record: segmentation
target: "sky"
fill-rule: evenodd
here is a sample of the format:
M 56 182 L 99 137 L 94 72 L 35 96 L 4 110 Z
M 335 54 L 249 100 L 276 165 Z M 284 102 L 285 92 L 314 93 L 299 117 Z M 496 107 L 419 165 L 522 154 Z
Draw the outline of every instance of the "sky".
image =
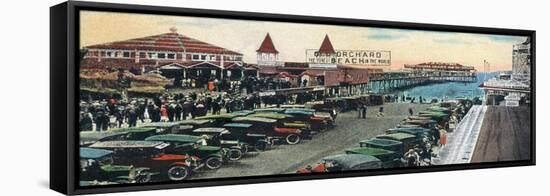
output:
M 244 54 L 243 60 L 247 63 L 256 63 L 256 52 L 267 33 L 269 33 L 279 54 L 279 61 L 306 62 L 306 49 L 318 49 L 327 34 L 336 50 L 380 50 L 391 51 L 392 65 L 387 67 L 381 67 L 387 70 L 397 70 L 402 69 L 404 64 L 413 64 L 425 62 L 440 62 L 459 63 L 464 65 L 473 66 L 479 71 L 484 71 L 483 60 L 489 62 L 491 71 L 504 71 L 512 69 L 512 45 L 525 41 L 527 37 L 463 33 L 408 30 L 311 24 L 208 18 L 156 15 L 87 11 L 82 11 L 80 19 L 80 46 L 85 47 L 90 45 L 130 39 L 166 33 L 173 27 L 177 28 L 177 33 Z

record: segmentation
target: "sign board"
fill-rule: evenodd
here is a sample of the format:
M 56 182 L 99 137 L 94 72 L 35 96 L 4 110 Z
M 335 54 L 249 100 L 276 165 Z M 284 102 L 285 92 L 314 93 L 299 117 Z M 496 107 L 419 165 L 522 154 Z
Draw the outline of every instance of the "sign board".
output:
M 317 66 L 317 65 L 322 66 L 329 64 L 336 66 L 336 64 L 345 65 L 357 65 L 380 66 L 387 66 L 391 65 L 391 51 L 364 50 L 337 50 L 333 53 L 322 53 L 315 49 L 307 49 L 306 52 L 306 61 L 310 64 L 310 68 L 312 65 Z

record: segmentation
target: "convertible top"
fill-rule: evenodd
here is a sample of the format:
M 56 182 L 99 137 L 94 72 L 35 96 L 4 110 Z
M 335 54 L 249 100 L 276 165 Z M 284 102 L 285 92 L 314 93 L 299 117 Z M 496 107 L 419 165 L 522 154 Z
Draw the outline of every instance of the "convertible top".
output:
M 387 134 L 376 136 L 376 138 L 385 139 L 396 140 L 400 141 L 406 139 L 412 138 L 416 138 L 416 136 L 411 134 L 403 133 L 398 132 L 398 133 Z
M 274 113 L 255 113 L 257 114 L 252 114 L 247 117 L 258 117 L 262 118 L 277 119 L 282 119 L 291 117 L 293 116 L 288 114 Z
M 238 118 L 234 118 L 233 121 L 237 122 L 244 121 L 252 121 L 257 122 L 272 123 L 276 123 L 277 121 L 273 119 L 264 118 L 256 117 L 236 117 Z
M 238 128 L 248 128 L 252 126 L 252 124 L 244 123 L 230 123 L 222 125 L 225 127 Z
M 386 147 L 393 146 L 402 145 L 402 142 L 394 140 L 385 139 L 375 138 L 371 138 L 371 139 L 360 141 L 360 143 L 369 144 L 377 146 L 381 146 Z
M 361 154 L 375 156 L 390 154 L 394 154 L 395 153 L 394 151 L 386 150 L 378 148 L 363 147 L 361 148 L 354 148 L 346 150 L 346 153 L 349 154 Z
M 179 125 L 179 123 L 177 122 L 150 122 L 152 123 L 145 124 L 140 127 L 154 128 L 157 127 L 163 128 L 167 128 Z
M 169 145 L 165 143 L 157 141 L 106 141 L 102 142 L 99 142 L 95 143 L 90 146 L 92 148 L 153 148 L 162 149 Z
M 191 143 L 195 143 L 201 140 L 202 139 L 200 136 L 196 136 L 179 134 L 166 134 L 164 135 L 158 135 L 149 137 L 144 140 L 147 141 L 151 141 L 168 142 L 172 142 Z
M 342 170 L 357 169 L 374 169 L 381 168 L 382 161 L 377 158 L 373 156 L 362 154 L 337 154 L 339 155 L 334 155 L 326 157 L 321 160 L 326 161 L 328 161 L 335 162 L 340 165 L 341 168 L 342 166 Z
M 212 122 L 211 120 L 202 120 L 191 119 L 187 120 L 177 121 L 174 123 L 178 123 L 180 125 L 201 125 L 206 124 Z

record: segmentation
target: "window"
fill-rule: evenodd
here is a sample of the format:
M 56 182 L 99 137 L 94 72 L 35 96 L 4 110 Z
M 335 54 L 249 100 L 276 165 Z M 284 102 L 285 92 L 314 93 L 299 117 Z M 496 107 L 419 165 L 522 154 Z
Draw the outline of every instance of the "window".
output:
M 119 57 L 120 56 L 120 52 L 113 52 L 114 56 L 115 57 Z
M 175 59 L 175 53 L 169 53 L 168 55 L 167 53 L 167 58 L 170 59 Z
M 106 52 L 106 56 L 108 57 L 112 57 L 113 55 L 111 51 L 107 51 L 109 52 Z
M 195 54 L 193 55 L 192 56 L 192 60 L 199 60 L 199 55 Z
M 128 58 L 130 57 L 130 52 L 123 52 L 123 57 Z
M 139 58 L 146 58 L 146 53 L 144 52 L 140 52 L 139 54 Z
M 239 57 L 235 57 L 235 61 L 242 61 L 242 57 L 238 56 Z
M 214 55 L 210 55 L 209 58 L 210 56 L 209 60 L 211 61 L 215 61 L 216 60 L 216 56 Z
M 153 59 L 155 59 L 157 57 L 156 53 L 149 52 L 148 54 L 148 58 Z
M 101 51 L 100 54 L 101 57 L 105 57 L 106 56 L 106 52 L 105 51 Z
M 208 55 L 201 55 L 201 60 L 206 60 L 206 56 Z
M 166 53 L 158 53 L 157 56 L 157 58 L 161 59 L 165 59 L 166 57 Z

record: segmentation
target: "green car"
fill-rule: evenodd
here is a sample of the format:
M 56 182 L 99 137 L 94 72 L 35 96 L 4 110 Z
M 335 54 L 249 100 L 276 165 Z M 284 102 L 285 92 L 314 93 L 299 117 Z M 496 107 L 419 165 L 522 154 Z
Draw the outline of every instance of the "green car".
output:
M 394 128 L 386 130 L 387 135 L 388 134 L 397 133 L 404 133 L 414 135 L 416 136 L 417 141 L 421 141 L 425 139 L 428 140 L 433 137 L 430 135 L 432 134 L 430 129 L 428 129 L 420 127 L 415 127 L 417 128 Z
M 86 131 L 80 132 L 80 146 L 88 146 L 96 142 L 108 141 L 123 140 L 142 140 L 148 137 L 159 134 L 161 133 L 154 127 L 133 127 L 131 128 L 120 128 L 112 129 L 108 131 L 96 132 L 98 131 Z
M 227 150 L 223 149 L 219 147 L 205 145 L 204 139 L 201 137 L 188 135 L 178 134 L 167 134 L 163 135 L 158 135 L 150 137 L 145 139 L 145 141 L 155 141 L 162 142 L 170 144 L 165 151 L 171 154 L 183 154 L 198 157 L 202 163 L 197 164 L 199 168 L 204 164 L 207 168 L 212 169 L 217 169 L 221 167 L 223 163 L 227 156 Z
M 401 154 L 405 153 L 402 151 L 403 147 L 403 143 L 399 141 L 386 139 L 374 138 L 370 138 L 372 139 L 364 140 L 359 142 L 361 148 L 362 147 L 376 148 L 383 149 L 393 151 Z
M 190 120 L 177 121 L 175 122 L 179 124 L 177 131 L 173 131 L 170 133 L 175 134 L 185 134 L 195 129 L 199 128 L 208 127 L 212 126 L 213 121 L 211 120 L 206 120 L 188 119 Z
M 260 109 L 254 109 L 254 112 L 257 113 L 282 113 L 287 109 L 283 108 L 262 108 Z
M 358 154 L 369 155 L 375 157 L 381 161 L 382 161 L 382 168 L 393 168 L 400 167 L 404 164 L 403 163 L 401 159 L 402 155 L 394 151 L 387 150 L 378 148 L 364 147 L 361 147 L 357 148 L 353 148 L 346 150 L 346 154 Z
M 224 125 L 223 124 L 231 123 L 233 118 L 240 116 L 241 115 L 231 114 L 220 114 L 218 115 L 211 115 L 203 116 L 195 118 L 195 120 L 211 120 L 212 122 L 212 126 L 216 127 L 220 127 Z
M 380 139 L 384 139 L 398 141 L 403 143 L 401 152 L 406 152 L 410 149 L 414 148 L 416 144 L 420 145 L 422 141 L 419 141 L 416 136 L 417 135 L 406 134 L 408 133 L 402 133 L 398 132 L 398 133 L 387 134 L 376 136 L 376 138 Z
M 149 172 L 149 168 L 145 167 L 135 167 L 128 165 L 113 165 L 113 159 L 112 157 L 113 151 L 93 148 L 81 147 L 79 151 L 80 161 L 79 181 L 89 185 L 98 184 L 102 185 L 116 183 L 145 183 L 150 181 L 152 173 Z
M 429 129 L 435 128 L 438 123 L 434 120 L 406 120 L 404 124 L 419 125 L 419 126 L 424 128 Z

